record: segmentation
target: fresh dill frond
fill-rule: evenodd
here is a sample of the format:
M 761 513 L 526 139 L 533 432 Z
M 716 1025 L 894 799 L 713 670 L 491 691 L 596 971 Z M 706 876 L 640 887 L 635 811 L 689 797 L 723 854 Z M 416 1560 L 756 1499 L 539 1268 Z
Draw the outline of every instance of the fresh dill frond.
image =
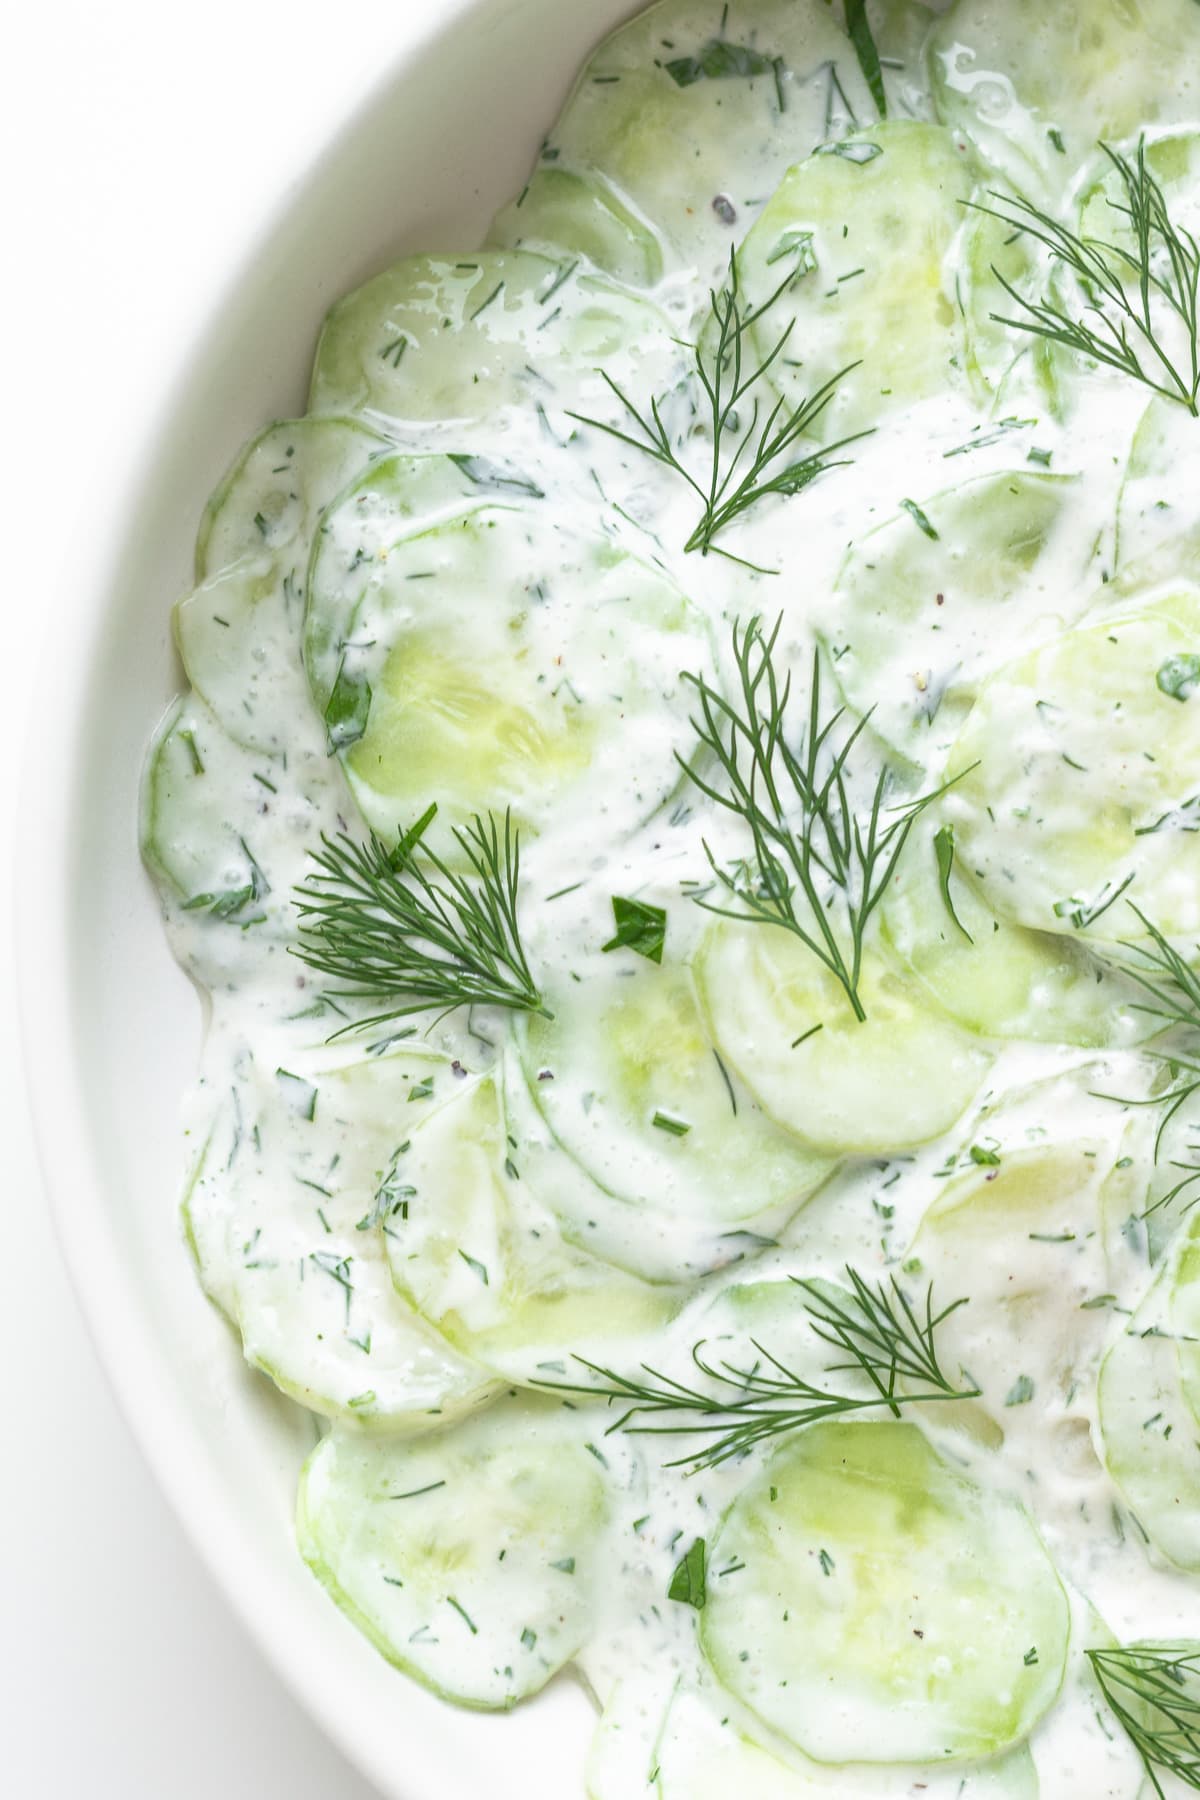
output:
M 706 555 L 716 548 L 715 539 L 736 519 L 769 495 L 795 496 L 826 470 L 850 460 L 835 461 L 836 452 L 870 433 L 860 432 L 831 444 L 812 448 L 799 457 L 789 454 L 826 409 L 844 378 L 857 364 L 848 365 L 793 407 L 782 396 L 768 406 L 760 386 L 791 340 L 796 320 L 790 321 L 766 356 L 756 361 L 749 354 L 751 332 L 790 287 L 816 267 L 809 233 L 802 233 L 791 248 L 795 261 L 776 288 L 756 307 L 743 302 L 736 256 L 731 252 L 728 283 L 719 291 L 709 291 L 716 345 L 709 347 L 703 334 L 690 348 L 711 436 L 709 467 L 697 476 L 684 461 L 663 415 L 668 396 L 654 398 L 641 410 L 606 371 L 598 370 L 638 433 L 574 412 L 576 420 L 608 435 L 670 469 L 692 489 L 702 506 L 700 518 L 683 548 Z
M 888 108 L 881 61 L 868 16 L 866 0 L 845 0 L 844 7 L 846 30 L 853 46 L 862 73 L 881 119 L 887 118 Z
M 573 1359 L 596 1378 L 589 1384 L 538 1382 L 539 1386 L 619 1403 L 625 1409 L 608 1431 L 639 1435 L 710 1436 L 711 1442 L 667 1465 L 712 1468 L 743 1455 L 760 1444 L 828 1419 L 881 1411 L 898 1418 L 906 1406 L 976 1399 L 980 1391 L 971 1385 L 959 1387 L 941 1366 L 935 1341 L 938 1326 L 967 1302 L 961 1298 L 935 1314 L 931 1286 L 920 1310 L 912 1304 L 894 1279 L 873 1286 L 848 1267 L 849 1293 L 826 1282 L 791 1278 L 804 1295 L 804 1309 L 815 1336 L 847 1357 L 826 1367 L 827 1377 L 850 1373 L 860 1376 L 867 1391 L 849 1394 L 812 1383 L 755 1340 L 752 1345 L 761 1360 L 746 1369 L 706 1358 L 704 1340 L 693 1346 L 692 1361 L 709 1387 L 691 1387 L 643 1363 L 638 1375 L 626 1376 L 577 1356 Z
M 1125 1103 L 1161 1108 L 1154 1149 L 1156 1163 L 1161 1159 L 1167 1131 L 1184 1108 L 1200 1096 L 1200 972 L 1179 953 L 1160 930 L 1135 904 L 1128 903 L 1150 939 L 1150 944 L 1126 940 L 1121 947 L 1129 954 L 1121 967 L 1146 997 L 1133 1005 L 1136 1010 L 1160 1022 L 1162 1030 L 1181 1033 L 1180 1041 L 1170 1049 L 1151 1052 L 1169 1073 L 1169 1087 L 1148 1100 Z M 1200 1142 L 1188 1147 L 1196 1162 L 1172 1161 L 1171 1166 L 1181 1178 L 1148 1209 L 1157 1212 L 1200 1185 Z M 1200 1200 L 1199 1190 L 1192 1195 L 1189 1206 Z
M 1168 1774 L 1192 1790 L 1200 1791 L 1200 1645 L 1143 1644 L 1126 1648 L 1090 1650 L 1086 1652 L 1107 1703 L 1141 1757 L 1149 1781 L 1159 1800 L 1167 1800 L 1161 1777 Z
M 699 674 L 684 675 L 699 697 L 699 716 L 691 720 L 703 749 L 720 770 L 711 779 L 696 766 L 679 759 L 695 785 L 718 806 L 744 820 L 752 839 L 752 856 L 731 874 L 705 845 L 715 876 L 738 905 L 730 908 L 698 895 L 697 904 L 724 917 L 779 926 L 793 933 L 841 984 L 859 1021 L 867 1018 L 860 990 L 867 927 L 886 892 L 915 821 L 952 783 L 892 808 L 886 804 L 895 777 L 886 761 L 877 771 L 866 816 L 860 818 L 851 796 L 851 759 L 860 748 L 871 714 L 843 731 L 844 708 L 825 714 L 819 651 L 814 653 L 806 728 L 789 742 L 790 674 L 781 679 L 774 660 L 782 617 L 767 638 L 757 619 L 732 631 L 740 704 L 732 704 Z
M 1130 245 L 1078 233 L 1028 201 L 989 191 L 995 206 L 967 203 L 1039 241 L 1078 282 L 1083 304 L 1073 311 L 1051 291 L 1039 299 L 1028 299 L 993 265 L 993 272 L 1021 313 L 1015 318 L 992 313 L 996 322 L 1039 336 L 1117 370 L 1184 406 L 1195 417 L 1200 409 L 1200 249 L 1192 233 L 1172 219 L 1165 194 L 1146 164 L 1146 145 L 1142 139 L 1133 160 L 1105 144 L 1099 145 L 1119 178 L 1123 198 L 1106 198 L 1106 205 L 1126 223 Z M 1183 354 L 1164 343 L 1162 329 L 1173 318 L 1181 329 Z
M 340 984 L 329 991 L 337 999 L 365 1000 L 381 1008 L 337 1035 L 434 1009 L 444 1014 L 461 1006 L 481 1005 L 547 1014 L 523 951 L 518 920 L 519 836 L 506 812 L 502 831 L 490 814 L 452 833 L 470 873 L 454 871 L 423 840 L 438 811 L 433 804 L 393 848 L 373 833 L 363 843 L 343 834 L 322 837 L 322 849 L 310 854 L 316 870 L 293 893 L 300 920 L 300 941 L 293 951 L 308 967 Z

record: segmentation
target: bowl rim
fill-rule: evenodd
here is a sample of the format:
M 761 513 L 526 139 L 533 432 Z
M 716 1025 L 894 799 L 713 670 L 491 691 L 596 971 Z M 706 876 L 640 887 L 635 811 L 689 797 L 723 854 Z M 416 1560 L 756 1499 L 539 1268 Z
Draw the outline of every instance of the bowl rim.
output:
M 87 1075 L 74 1054 L 77 1010 L 71 978 L 74 924 L 72 882 L 83 774 L 89 760 L 89 697 L 121 573 L 134 548 L 139 510 L 154 492 L 157 465 L 176 428 L 177 414 L 213 358 L 236 301 L 316 191 L 397 93 L 489 0 L 430 0 L 411 25 L 401 19 L 396 47 L 365 88 L 349 99 L 283 187 L 251 223 L 236 257 L 196 311 L 179 346 L 166 362 L 167 378 L 134 427 L 136 450 L 114 487 L 115 498 L 88 547 L 89 578 L 68 592 L 64 572 L 58 597 L 65 627 L 41 648 L 17 784 L 17 826 L 39 845 L 40 881 L 16 884 L 14 914 L 17 1020 L 35 1148 L 55 1238 L 91 1346 L 133 1442 L 210 1578 L 268 1667 L 352 1766 L 387 1795 L 397 1794 L 396 1757 L 385 1754 L 384 1738 L 359 1737 L 319 1677 L 318 1663 L 301 1632 L 280 1631 L 282 1589 L 252 1555 L 247 1533 L 232 1522 L 202 1432 L 181 1406 L 134 1277 L 105 1221 L 105 1171 L 96 1155 L 85 1096 Z M 414 1795 L 447 1793 L 447 1771 L 417 1734 L 405 1735 L 403 1779 Z M 598 25 L 640 10 L 646 0 L 599 1 Z M 523 0 L 490 0 L 495 14 L 520 16 Z M 59 720 L 63 728 L 38 734 L 37 720 Z

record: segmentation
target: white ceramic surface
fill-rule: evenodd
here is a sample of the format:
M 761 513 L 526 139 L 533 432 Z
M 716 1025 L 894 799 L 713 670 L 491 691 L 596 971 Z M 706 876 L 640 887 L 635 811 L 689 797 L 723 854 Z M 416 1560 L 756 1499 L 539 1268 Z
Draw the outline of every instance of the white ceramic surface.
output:
M 46 675 L 43 715 L 65 722 L 31 767 L 27 805 L 43 847 L 42 880 L 27 892 L 19 927 L 22 966 L 38 973 L 23 1010 L 34 1113 L 61 1239 L 99 1351 L 147 1456 L 183 1522 L 254 1635 L 299 1696 L 377 1785 L 400 1800 L 474 1799 L 482 1780 L 495 1800 L 576 1800 L 591 1708 L 569 1681 L 512 1717 L 473 1716 L 444 1706 L 389 1669 L 328 1602 L 297 1559 L 290 1534 L 294 1477 L 311 1435 L 301 1416 L 246 1372 L 229 1334 L 197 1290 L 178 1229 L 179 1099 L 195 1065 L 201 1022 L 195 995 L 170 958 L 136 850 L 136 794 L 148 734 L 180 683 L 169 633 L 169 605 L 188 585 L 193 531 L 208 490 L 243 440 L 264 421 L 300 410 L 317 326 L 328 303 L 399 252 L 473 246 L 494 209 L 518 187 L 588 45 L 634 8 L 624 0 L 442 0 L 439 30 L 395 67 L 305 178 L 247 266 L 231 274 L 226 297 L 200 344 L 180 352 L 180 375 L 134 485 L 111 498 L 111 539 L 99 545 Z

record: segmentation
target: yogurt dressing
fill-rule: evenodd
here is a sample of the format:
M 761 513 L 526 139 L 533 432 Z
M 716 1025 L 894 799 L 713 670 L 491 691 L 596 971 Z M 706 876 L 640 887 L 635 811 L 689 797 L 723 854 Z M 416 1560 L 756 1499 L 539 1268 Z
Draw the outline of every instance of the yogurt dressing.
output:
M 816 646 L 830 677 L 863 624 L 844 572 L 878 526 L 937 534 L 949 489 L 1049 471 L 1065 480 L 1060 511 L 1013 605 L 957 609 L 953 587 L 933 597 L 953 635 L 953 669 L 972 686 L 1077 620 L 1139 610 L 1148 592 L 1118 560 L 1116 527 L 1129 455 L 1149 394 L 1109 372 L 1064 362 L 1048 394 L 1019 335 L 1001 392 L 982 397 L 950 353 L 941 390 L 879 413 L 873 431 L 801 494 L 754 505 L 721 536 L 718 555 L 685 554 L 697 497 L 675 473 L 573 413 L 631 424 L 561 325 L 552 351 L 574 373 L 538 380 L 465 313 L 473 353 L 495 357 L 484 411 L 456 422 L 452 362 L 444 417 L 410 418 L 363 406 L 363 436 L 331 472 L 309 453 L 304 426 L 278 428 L 252 472 L 261 506 L 247 518 L 245 478 L 210 532 L 206 583 L 180 608 L 181 640 L 197 692 L 173 726 L 179 766 L 213 785 L 224 873 L 199 896 L 188 864 L 160 879 L 174 952 L 210 998 L 203 1068 L 189 1107 L 188 1231 L 205 1288 L 242 1335 L 247 1355 L 336 1432 L 377 1437 L 478 1419 L 505 1391 L 590 1380 L 578 1356 L 634 1377 L 642 1364 L 691 1382 L 696 1343 L 741 1369 L 757 1354 L 733 1301 L 745 1285 L 895 1276 L 911 1294 L 972 1301 L 945 1325 L 945 1343 L 982 1398 L 905 1412 L 955 1470 L 1024 1507 L 1062 1580 L 1074 1620 L 1063 1689 L 1030 1740 L 1041 1794 L 1123 1800 L 1141 1792 L 1142 1765 L 1088 1680 L 1083 1648 L 1194 1633 L 1194 1584 L 1153 1545 L 1106 1466 L 1096 1387 L 1102 1360 L 1177 1252 L 1140 1219 L 1153 1176 L 1156 1066 L 1138 1045 L 1147 1027 L 1118 987 L 1109 1043 L 1017 1042 L 960 1031 L 914 985 L 874 921 L 867 946 L 975 1059 L 963 1109 L 932 1140 L 863 1153 L 781 1128 L 756 1068 L 790 1046 L 721 1040 L 718 981 L 704 999 L 708 1082 L 653 1102 L 685 1130 L 643 1133 L 637 1173 L 596 1089 L 602 1033 L 630 994 L 663 977 L 630 950 L 610 951 L 613 896 L 633 896 L 666 911 L 665 970 L 684 971 L 707 954 L 713 873 L 747 856 L 745 824 L 714 807 L 672 760 L 693 757 L 695 697 L 680 667 L 735 694 L 731 625 L 781 619 L 776 657 L 794 676 L 798 725 Z M 362 834 L 362 798 L 376 830 L 410 825 L 426 800 L 342 763 L 303 673 L 302 632 L 314 609 L 312 545 L 351 572 L 369 561 L 371 600 L 338 641 L 323 699 L 357 655 L 379 683 L 381 631 L 420 617 L 437 577 L 411 606 L 387 584 L 416 530 L 457 533 L 488 510 L 500 521 L 477 606 L 506 604 L 530 692 L 583 641 L 601 662 L 582 669 L 596 781 L 567 764 L 545 799 L 524 799 L 520 932 L 559 1033 L 485 1007 L 338 1035 L 363 1009 L 331 1007 L 324 982 L 296 959 L 295 893 L 324 834 Z M 666 1597 L 684 1550 L 717 1537 L 723 1517 L 775 1447 L 700 1472 L 664 1463 L 703 1442 L 614 1431 L 618 1412 L 576 1394 L 573 1430 L 600 1469 L 604 1519 L 588 1529 L 586 1629 L 569 1655 L 606 1713 L 595 1757 L 596 1796 L 642 1793 L 675 1705 L 699 1704 L 793 1769 L 794 1793 L 956 1793 L 964 1768 L 805 1771 L 796 1751 L 716 1685 L 701 1649 L 696 1608 Z M 662 279 L 636 302 L 646 332 L 605 361 L 640 404 L 680 379 L 679 339 L 706 331 L 707 295 L 757 210 L 787 167 L 849 126 L 824 61 L 783 77 L 808 103 L 775 112 L 748 176 L 738 166 L 687 232 L 653 218 L 654 179 L 628 195 L 630 213 L 662 233 Z M 869 775 L 890 755 L 898 794 L 932 791 L 944 780 L 971 699 L 929 707 L 918 738 L 890 687 L 862 762 Z M 638 624 L 589 639 L 600 556 L 681 597 L 678 649 L 639 650 Z M 508 1132 L 495 1210 L 455 1201 L 473 1179 L 433 1134 L 471 1105 Z M 1041 1231 L 1009 1232 L 987 1214 L 987 1182 L 1050 1154 L 1063 1158 Z M 381 508 L 372 469 L 451 447 L 473 466 L 443 471 L 409 516 Z M 730 1167 L 697 1208 L 697 1177 L 669 1156 L 729 1095 Z M 600 1296 L 568 1339 L 514 1297 L 523 1284 Z M 819 1376 L 831 1361 L 796 1304 L 772 1352 Z M 521 1620 L 501 1606 L 459 1625 L 505 1666 Z M 551 136 L 548 151 L 603 142 L 603 86 Z M 914 629 L 912 664 L 891 663 L 906 706 L 930 688 L 933 641 Z M 687 466 L 702 472 L 710 447 L 677 391 L 669 402 Z M 931 822 L 964 820 L 953 790 L 911 837 L 895 879 L 932 851 Z M 702 1 L 669 9 L 680 42 L 708 42 L 720 9 Z M 894 72 L 901 114 L 933 115 L 919 57 Z M 1110 968 L 1131 918 L 1115 907 L 1086 949 Z M 969 215 L 944 267 L 948 341 Z M 950 1191 L 976 1196 L 973 1226 L 938 1223 Z M 762 1206 L 732 1204 L 739 1163 L 764 1182 Z M 700 124 L 702 157 L 720 164 L 720 110 Z M 706 102 L 734 98 L 757 75 L 707 80 Z M 842 41 L 837 68 L 864 116 L 853 57 Z M 605 1002 L 573 1036 L 572 993 Z M 564 260 L 562 294 L 604 277 Z M 875 1096 L 848 1078 L 867 1141 Z M 888 149 L 887 129 L 850 129 L 850 142 Z M 552 708 L 533 773 L 557 753 Z M 237 655 L 213 661 L 219 632 L 237 632 Z M 779 9 L 763 5 L 757 43 L 767 43 Z M 613 1724 L 623 1724 L 624 1765 L 613 1775 Z M 318 407 L 341 413 L 344 403 L 317 380 Z M 429 840 L 445 849 L 455 801 Z M 1004 892 L 983 892 L 1007 932 Z M 971 561 L 972 538 L 944 546 Z M 709 1564 L 711 1586 L 739 1579 Z M 652 1044 L 643 1091 L 656 1093 Z M 493 767 L 505 767 L 501 719 Z M 1183 1474 L 1177 1504 L 1196 1505 Z

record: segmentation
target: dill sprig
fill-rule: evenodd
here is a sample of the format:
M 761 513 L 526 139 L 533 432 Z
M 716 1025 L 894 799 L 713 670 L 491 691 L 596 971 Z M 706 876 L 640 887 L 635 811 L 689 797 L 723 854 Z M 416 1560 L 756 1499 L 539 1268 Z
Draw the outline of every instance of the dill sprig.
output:
M 699 716 L 691 721 L 703 747 L 720 769 L 720 785 L 684 761 L 682 765 L 695 785 L 718 806 L 743 819 L 751 832 L 753 857 L 730 874 L 704 846 L 719 883 L 739 902 L 735 909 L 699 897 L 697 903 L 722 916 L 783 927 L 797 936 L 844 988 L 858 1021 L 867 1018 L 860 992 L 866 928 L 886 892 L 915 821 L 952 783 L 893 808 L 885 805 L 894 776 L 886 761 L 878 770 L 865 820 L 856 810 L 850 794 L 851 758 L 861 743 L 871 715 L 842 733 L 843 708 L 824 716 L 820 654 L 814 651 L 806 727 L 792 746 L 787 731 L 792 685 L 790 673 L 781 681 L 773 658 L 783 618 L 766 638 L 757 619 L 732 634 L 741 705 L 731 703 L 697 673 L 684 675 L 699 695 Z
M 756 361 L 747 354 L 751 331 L 796 281 L 815 268 L 810 234 L 801 234 L 794 248 L 797 260 L 775 289 L 756 307 L 743 302 L 736 256 L 731 252 L 728 283 L 719 291 L 710 290 L 710 307 L 716 347 L 708 347 L 704 336 L 689 347 L 711 430 L 711 452 L 708 469 L 698 478 L 684 462 L 662 414 L 668 397 L 651 398 L 647 412 L 639 408 L 605 369 L 598 370 L 640 435 L 586 415 L 571 413 L 579 422 L 601 431 L 668 468 L 684 481 L 701 501 L 702 515 L 683 548 L 708 555 L 724 528 L 768 495 L 795 496 L 827 469 L 846 463 L 833 461 L 836 452 L 870 433 L 859 432 L 796 458 L 787 455 L 827 408 L 843 378 L 858 364 L 850 364 L 793 407 L 780 397 L 769 406 L 759 386 L 790 343 L 796 320 L 790 321 L 766 356 Z M 743 431 L 746 404 L 751 413 Z
M 1143 139 L 1133 160 L 1104 144 L 1099 145 L 1120 179 L 1124 199 L 1106 198 L 1106 204 L 1127 223 L 1133 248 L 1075 232 L 1028 201 L 989 191 L 999 206 L 974 206 L 1042 243 L 1056 261 L 1076 277 L 1086 303 L 1079 313 L 1068 311 L 1051 292 L 1040 299 L 1028 299 L 994 266 L 993 273 L 1024 316 L 991 315 L 997 322 L 1042 337 L 1126 374 L 1197 415 L 1200 392 L 1200 248 L 1191 232 L 1172 220 L 1163 189 L 1147 167 Z M 1187 358 L 1182 366 L 1159 336 L 1163 307 L 1182 324 Z
M 825 1367 L 826 1377 L 852 1373 L 866 1381 L 866 1393 L 846 1394 L 812 1383 L 755 1340 L 751 1342 L 761 1361 L 748 1369 L 706 1358 L 704 1339 L 692 1348 L 692 1363 L 711 1388 L 692 1387 L 643 1363 L 638 1375 L 626 1376 L 577 1356 L 573 1359 L 597 1379 L 588 1385 L 542 1382 L 537 1385 L 610 1401 L 626 1408 L 607 1433 L 710 1436 L 711 1442 L 667 1465 L 712 1468 L 743 1455 L 761 1443 L 829 1419 L 882 1410 L 897 1418 L 907 1406 L 977 1398 L 977 1387 L 958 1387 L 941 1366 L 934 1335 L 943 1321 L 968 1302 L 961 1298 L 935 1314 L 930 1286 L 922 1308 L 915 1307 L 894 1279 L 873 1286 L 848 1266 L 849 1293 L 829 1283 L 791 1277 L 805 1295 L 804 1309 L 814 1335 L 846 1357 Z
M 1107 1703 L 1141 1757 L 1150 1783 L 1159 1800 L 1167 1800 L 1159 1773 L 1170 1775 L 1192 1790 L 1200 1791 L 1200 1646 L 1142 1644 L 1126 1648 L 1091 1650 L 1086 1652 Z
M 300 920 L 300 941 L 293 952 L 311 968 L 341 984 L 330 992 L 337 998 L 383 1003 L 384 1009 L 344 1029 L 354 1031 L 436 1008 L 443 1015 L 461 1006 L 490 1005 L 509 1010 L 547 1013 L 522 949 L 517 913 L 520 870 L 519 837 L 507 812 L 501 832 L 491 814 L 452 832 L 471 873 L 453 871 L 423 840 L 438 810 L 435 804 L 390 848 L 372 832 L 364 843 L 343 834 L 322 837 L 322 850 L 310 854 L 316 870 L 294 893 Z
M 1164 1093 L 1125 1103 L 1162 1108 L 1154 1144 L 1155 1162 L 1160 1160 L 1167 1131 L 1181 1111 L 1200 1094 L 1200 973 L 1178 952 L 1161 931 L 1135 904 L 1128 903 L 1150 939 L 1150 944 L 1126 940 L 1121 947 L 1129 954 L 1122 969 L 1141 990 L 1147 998 L 1133 1003 L 1134 1009 L 1161 1022 L 1162 1029 L 1184 1032 L 1183 1044 L 1164 1052 L 1151 1051 L 1169 1072 L 1170 1084 Z M 1181 1178 L 1149 1208 L 1152 1212 L 1171 1205 L 1177 1198 L 1200 1185 L 1200 1142 L 1187 1148 L 1198 1157 L 1196 1162 L 1173 1160 L 1169 1167 L 1179 1172 Z M 1200 1199 L 1198 1191 L 1188 1205 Z

